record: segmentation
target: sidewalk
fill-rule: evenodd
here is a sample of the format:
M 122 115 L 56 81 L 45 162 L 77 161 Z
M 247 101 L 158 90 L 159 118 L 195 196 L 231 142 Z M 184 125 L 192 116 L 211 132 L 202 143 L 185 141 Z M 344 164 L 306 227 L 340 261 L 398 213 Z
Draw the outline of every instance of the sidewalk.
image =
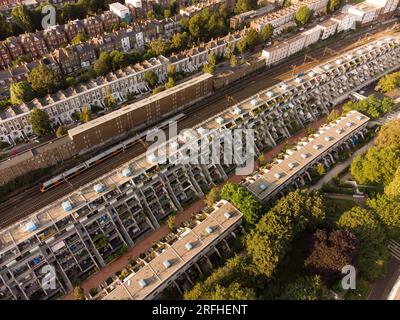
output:
M 166 236 L 169 232 L 167 225 L 164 224 L 150 234 L 144 239 L 133 247 L 129 249 L 127 253 L 112 262 L 84 281 L 81 286 L 86 294 L 92 288 L 97 287 L 108 278 L 126 267 L 130 258 L 135 259 L 142 253 L 146 251 L 156 242 Z M 194 214 L 204 209 L 205 206 L 203 198 L 198 200 L 182 211 L 177 213 L 175 221 L 176 226 L 178 226 L 182 223 L 190 218 Z M 293 144 L 298 140 L 305 136 L 307 128 L 305 128 L 300 131 L 272 149 L 264 154 L 265 162 L 275 157 L 282 149 L 286 143 Z M 221 186 L 227 182 L 238 183 L 243 179 L 244 176 L 234 175 L 224 182 Z M 311 124 L 308 128 L 316 129 L 326 121 L 326 117 L 324 117 L 319 120 Z M 73 293 L 71 292 L 62 298 L 64 300 L 73 300 Z M 258 163 L 255 163 L 255 171 L 258 167 Z

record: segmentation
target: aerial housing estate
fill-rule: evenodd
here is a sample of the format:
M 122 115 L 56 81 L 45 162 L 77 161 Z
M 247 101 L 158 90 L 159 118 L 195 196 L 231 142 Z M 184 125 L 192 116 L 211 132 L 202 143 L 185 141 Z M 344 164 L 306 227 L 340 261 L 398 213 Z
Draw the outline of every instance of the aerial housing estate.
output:
M 185 204 L 203 195 L 210 186 L 228 178 L 226 173 L 232 169 L 232 164 L 212 163 L 205 165 L 186 163 L 170 163 L 159 165 L 153 163 L 143 154 L 60 199 L 7 227 L 0 234 L 0 290 L 2 297 L 28 299 L 33 297 L 48 298 L 71 289 L 74 282 L 85 278 L 96 268 L 104 267 L 123 247 L 136 245 L 143 235 L 159 227 L 160 221 L 173 212 L 181 210 Z M 295 128 L 302 127 L 329 113 L 333 106 L 345 100 L 349 94 L 397 68 L 400 55 L 400 37 L 385 37 L 349 51 L 302 74 L 277 84 L 237 104 L 231 108 L 193 127 L 193 135 L 179 135 L 177 141 L 168 142 L 172 153 L 177 152 L 182 157 L 197 156 L 187 154 L 187 143 L 207 139 L 220 145 L 223 158 L 223 137 L 237 127 L 254 129 L 256 152 L 275 145 L 295 132 Z M 316 161 L 334 161 L 334 150 L 345 142 L 361 136 L 367 118 L 355 113 L 351 113 L 332 126 L 323 128 L 302 147 L 304 151 L 296 152 L 301 157 L 286 169 L 278 166 L 278 174 L 271 179 L 284 179 L 282 187 L 297 182 L 298 174 L 305 172 L 309 164 Z M 58 288 L 51 292 L 44 292 L 40 285 L 40 267 L 48 263 L 54 265 L 57 271 Z M 138 288 L 136 280 L 149 289 L 153 287 L 153 281 L 146 281 L 146 276 L 139 275 L 130 283 L 124 283 L 129 289 L 131 285 L 134 297 Z M 263 187 L 255 185 L 252 192 L 257 193 Z M 265 183 L 268 190 L 270 180 Z

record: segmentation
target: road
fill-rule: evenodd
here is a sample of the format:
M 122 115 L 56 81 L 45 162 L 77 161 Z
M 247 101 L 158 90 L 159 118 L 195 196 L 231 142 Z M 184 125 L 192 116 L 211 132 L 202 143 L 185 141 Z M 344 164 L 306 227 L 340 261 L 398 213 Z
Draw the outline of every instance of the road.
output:
M 226 100 L 226 96 L 230 96 L 239 102 L 258 92 L 293 76 L 292 66 L 297 66 L 296 73 L 307 70 L 341 53 L 338 51 L 348 50 L 357 46 L 357 40 L 361 37 L 368 34 L 370 39 L 379 37 L 383 35 L 384 31 L 389 25 L 377 25 L 374 30 L 370 29 L 360 31 L 359 33 L 353 34 L 340 41 L 335 42 L 328 47 L 333 50 L 325 53 L 325 47 L 314 50 L 310 55 L 319 61 L 309 62 L 303 65 L 304 55 L 295 56 L 287 60 L 281 64 L 270 69 L 250 75 L 232 84 L 228 88 L 221 89 L 211 96 L 193 105 L 184 112 L 188 116 L 178 124 L 178 130 L 191 127 L 232 106 L 234 102 Z M 83 185 L 108 172 L 146 151 L 145 147 L 141 144 L 137 144 L 124 152 L 107 160 L 96 166 L 82 173 L 78 176 L 70 180 L 70 184 L 65 183 L 44 193 L 41 193 L 38 186 L 31 188 L 20 194 L 0 204 L 0 228 L 3 228 L 27 216 L 37 210 L 64 196 Z M 376 33 L 371 35 L 372 30 Z

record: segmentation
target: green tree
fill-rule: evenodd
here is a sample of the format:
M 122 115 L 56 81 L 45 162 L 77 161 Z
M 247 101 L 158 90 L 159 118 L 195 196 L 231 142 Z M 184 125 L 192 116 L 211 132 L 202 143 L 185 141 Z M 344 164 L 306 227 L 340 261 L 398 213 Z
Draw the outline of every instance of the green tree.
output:
M 329 0 L 329 11 L 332 12 L 336 11 L 341 5 L 341 0 Z
M 304 265 L 308 273 L 319 275 L 325 283 L 331 283 L 338 280 L 342 277 L 342 268 L 346 265 L 353 264 L 353 260 L 355 256 L 357 240 L 355 236 L 348 230 L 335 230 L 331 232 L 328 232 L 324 230 L 317 230 L 313 235 L 312 244 L 310 252 L 305 260 Z
M 166 84 L 165 85 L 166 88 L 169 89 L 175 86 L 175 82 L 173 77 L 168 77 L 168 80 Z
M 13 8 L 11 14 L 13 23 L 21 30 L 24 32 L 32 32 L 34 31 L 34 27 L 30 13 L 28 9 L 25 5 L 17 5 L 19 6 Z
M 223 287 L 220 285 L 216 285 L 215 290 L 216 291 L 211 294 L 210 300 L 255 300 L 256 296 L 254 290 L 250 288 L 245 288 L 238 283 L 237 282 L 233 282 L 227 287 Z
M 359 243 L 357 249 L 356 265 L 363 276 L 369 280 L 373 280 L 381 276 L 384 271 L 385 263 L 388 257 L 388 252 L 386 244 L 387 239 L 383 228 L 379 221 L 375 216 L 372 211 L 358 207 L 353 207 L 351 210 L 344 212 L 338 220 L 337 225 L 339 228 L 346 229 L 353 233 L 356 236 Z
M 175 227 L 175 222 L 176 216 L 172 214 L 168 216 L 167 221 L 167 225 L 168 229 L 170 232 L 174 232 L 176 228 Z
M 16 58 L 16 59 L 12 61 L 12 66 L 17 66 L 22 64 L 23 63 L 28 63 L 33 61 L 33 59 L 29 56 L 25 55 L 21 55 Z
M 105 52 L 102 52 L 99 57 L 95 62 L 93 66 L 94 71 L 95 71 L 98 76 L 103 76 L 107 74 L 111 71 L 112 67 L 112 62 L 111 58 L 109 54 Z
M 236 67 L 238 65 L 238 61 L 235 55 L 232 54 L 230 58 L 230 66 L 232 67 Z
M 392 181 L 386 186 L 384 190 L 386 195 L 387 195 L 390 197 L 399 199 L 400 193 L 400 168 L 398 168 L 395 173 Z
M 78 34 L 71 40 L 71 44 L 74 45 L 85 42 L 88 39 L 86 35 L 82 32 L 78 32 Z
M 245 38 L 240 39 L 237 43 L 236 46 L 240 54 L 242 54 L 246 51 L 247 47 L 247 42 Z
M 150 21 L 151 20 L 155 19 L 155 14 L 153 10 L 151 10 L 147 12 L 147 17 Z
M 118 70 L 118 69 L 127 67 L 129 64 L 129 60 L 127 54 L 123 53 L 124 52 L 113 50 L 110 54 L 111 64 L 113 72 L 114 71 Z
M 338 119 L 341 115 L 339 111 L 335 109 L 333 109 L 329 114 L 327 117 L 327 118 L 326 122 L 329 123 Z
M 194 39 L 198 39 L 201 37 L 202 27 L 202 22 L 203 24 L 202 18 L 200 14 L 196 14 L 192 17 L 190 18 L 188 26 L 189 31 L 191 35 Z
M 61 89 L 65 86 L 65 81 L 61 73 L 47 68 L 44 64 L 40 64 L 31 71 L 28 77 L 28 81 L 29 81 L 31 85 L 33 90 L 39 95 L 51 94 Z
M 386 185 L 391 182 L 397 169 L 400 165 L 400 150 L 393 147 L 385 147 L 381 148 L 373 146 L 369 149 L 366 154 L 355 157 L 351 164 L 350 171 L 353 177 L 361 184 L 381 184 Z
M 107 87 L 106 92 L 106 94 L 104 98 L 104 104 L 106 109 L 112 109 L 116 107 L 117 105 L 117 103 L 114 97 L 112 96 L 111 91 L 109 87 Z
M 84 19 L 86 16 L 88 12 L 88 8 L 83 5 L 84 4 L 77 2 L 79 3 L 66 3 L 63 7 L 61 13 L 62 20 L 66 22 L 71 20 L 80 19 Z
M 400 71 L 398 71 L 384 76 L 379 79 L 377 88 L 375 88 L 385 93 L 393 90 L 400 86 Z
M 315 168 L 316 173 L 320 176 L 322 176 L 326 174 L 326 170 L 324 165 L 322 163 L 318 163 Z
M 259 218 L 262 212 L 263 208 L 262 204 L 246 189 L 240 185 L 230 183 L 226 183 L 221 190 L 221 198 L 231 202 L 234 205 L 243 213 L 243 217 L 245 221 L 249 224 L 255 224 Z
M 56 136 L 59 137 L 65 136 L 67 134 L 68 130 L 65 126 L 59 126 L 56 131 Z
M 6 16 L 4 14 L 0 13 L 0 41 L 4 40 L 8 37 L 12 35 L 12 29 L 11 25 L 7 20 Z
M 383 126 L 381 128 L 377 137 L 375 141 L 375 145 L 378 147 L 388 147 L 392 146 L 396 148 L 400 148 L 400 119 L 396 119 L 388 122 Z
M 167 75 L 170 77 L 174 78 L 175 76 L 175 65 L 171 64 L 170 63 L 167 67 Z
M 149 50 L 150 50 L 152 54 L 156 56 L 165 54 L 169 48 L 169 44 L 162 38 L 160 37 L 149 42 Z
M 90 107 L 91 106 L 85 105 L 82 108 L 82 112 L 81 110 L 79 117 L 80 115 L 80 120 L 85 123 L 90 121 L 92 119 L 92 115 Z
M 247 45 L 249 48 L 253 48 L 258 45 L 260 41 L 260 37 L 256 30 L 252 29 L 250 29 L 246 36 L 246 41 Z
M 217 202 L 221 199 L 221 190 L 217 187 L 213 187 L 208 193 L 205 198 L 204 201 L 207 206 L 211 208 Z
M 73 293 L 74 299 L 75 300 L 85 300 L 85 297 L 83 288 L 79 286 L 75 286 L 74 289 Z
M 237 255 L 232 258 L 228 259 L 225 265 L 214 270 L 210 276 L 205 281 L 196 283 L 194 287 L 184 293 L 184 300 L 200 300 L 217 299 L 223 296 L 232 299 L 242 294 L 243 299 L 252 299 L 253 295 L 251 291 L 247 290 L 247 288 L 252 288 L 256 286 L 257 282 L 257 278 L 252 275 L 252 271 L 255 267 L 251 263 L 247 257 L 243 255 Z M 226 289 L 228 289 L 232 284 L 232 296 L 229 296 Z
M 275 206 L 270 209 L 260 220 L 254 229 L 250 231 L 246 238 L 246 245 L 247 251 L 257 269 L 258 273 L 269 278 L 274 275 L 279 264 L 285 256 L 288 251 L 293 240 L 298 234 L 308 229 L 314 229 L 325 217 L 325 210 L 323 198 L 319 195 L 314 193 L 310 194 L 305 190 L 297 190 L 289 193 L 286 197 L 280 199 Z
M 44 111 L 37 108 L 33 109 L 29 117 L 29 123 L 31 124 L 33 132 L 38 136 L 42 136 L 51 132 L 51 126 L 48 114 Z
M 179 51 L 187 48 L 189 39 L 188 38 L 188 34 L 185 32 L 181 33 L 174 33 L 171 40 L 172 46 L 175 50 Z
M 295 282 L 290 284 L 286 286 L 282 294 L 281 298 L 285 300 L 324 300 L 328 299 L 328 290 L 322 282 L 319 276 L 315 275 L 314 276 L 298 278 Z
M 385 98 L 381 100 L 374 95 L 370 95 L 365 99 L 356 102 L 350 101 L 346 102 L 343 106 L 343 111 L 348 112 L 352 110 L 356 110 L 365 114 L 374 119 L 376 119 L 380 117 L 384 114 L 392 111 L 394 105 L 393 101 L 389 98 L 385 97 Z
M 157 86 L 158 79 L 157 75 L 152 71 L 150 70 L 145 73 L 145 78 L 147 82 L 151 88 L 155 88 L 156 84 Z
M 238 0 L 236 3 L 234 10 L 235 13 L 238 14 L 246 12 L 257 8 L 257 0 Z
M 164 9 L 163 16 L 164 14 L 164 18 L 166 18 L 166 19 L 170 17 L 171 17 L 171 10 L 169 9 Z
M 18 105 L 31 100 L 35 97 L 35 94 L 30 84 L 26 81 L 19 81 L 21 82 L 16 82 L 11 84 L 10 87 L 10 100 L 13 105 Z
M 367 206 L 373 210 L 376 214 L 386 231 L 388 238 L 395 239 L 396 241 L 400 241 L 400 202 L 398 199 L 394 199 L 389 195 L 378 194 L 375 198 L 367 199 Z M 399 192 L 397 189 L 397 195 Z
M 295 21 L 297 25 L 301 26 L 305 26 L 310 20 L 312 16 L 312 11 L 306 6 L 302 6 L 296 11 L 295 16 Z
M 272 25 L 268 23 L 261 31 L 260 34 L 261 40 L 264 42 L 266 42 L 272 37 L 273 33 L 273 27 Z

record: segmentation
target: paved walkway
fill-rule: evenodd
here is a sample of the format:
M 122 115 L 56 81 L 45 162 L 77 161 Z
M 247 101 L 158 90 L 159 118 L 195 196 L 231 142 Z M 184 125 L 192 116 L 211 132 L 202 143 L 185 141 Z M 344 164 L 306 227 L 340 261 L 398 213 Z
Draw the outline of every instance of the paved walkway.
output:
M 323 185 L 327 183 L 344 170 L 348 167 L 349 167 L 353 159 L 358 155 L 365 153 L 369 148 L 373 146 L 374 142 L 374 139 L 369 142 L 369 143 L 365 145 L 361 148 L 355 151 L 350 158 L 349 158 L 345 161 L 341 163 L 336 164 L 333 168 L 327 172 L 328 173 L 314 185 L 309 188 L 310 191 L 318 190 L 322 188 Z
M 130 258 L 135 259 L 142 253 L 147 251 L 154 243 L 166 236 L 169 232 L 167 225 L 164 224 L 149 235 L 133 247 L 129 249 L 127 253 L 112 262 L 84 281 L 81 285 L 86 294 L 92 288 L 97 287 L 107 279 L 126 267 Z M 182 223 L 190 218 L 194 214 L 204 209 L 205 205 L 202 197 L 187 208 L 176 215 L 175 223 L 177 227 Z M 307 128 L 305 128 L 264 154 L 264 160 L 268 161 L 276 156 L 284 148 L 286 144 L 292 145 L 297 141 L 305 136 Z M 309 125 L 308 128 L 316 129 L 326 122 L 326 117 L 324 117 L 319 120 Z M 243 179 L 243 176 L 233 175 L 227 180 L 221 186 L 227 182 L 238 183 Z M 67 300 L 73 300 L 73 293 L 71 292 L 62 299 Z M 255 164 L 255 171 L 258 167 L 257 161 Z

